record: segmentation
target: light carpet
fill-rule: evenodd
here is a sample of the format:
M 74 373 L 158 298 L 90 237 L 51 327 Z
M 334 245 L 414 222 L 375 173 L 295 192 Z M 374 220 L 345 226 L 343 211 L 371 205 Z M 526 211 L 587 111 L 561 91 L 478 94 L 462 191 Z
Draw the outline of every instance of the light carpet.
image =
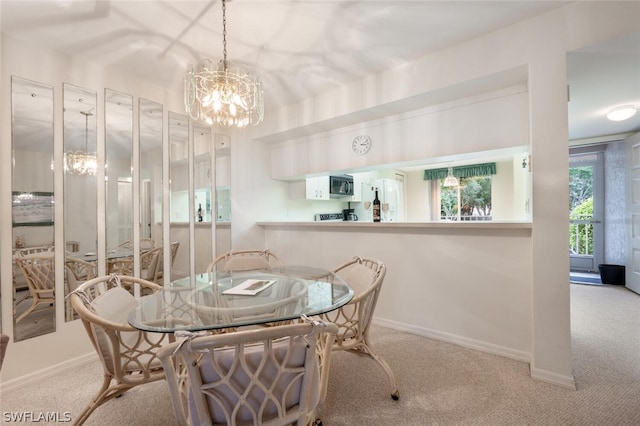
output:
M 391 366 L 397 377 L 400 389 L 400 401 L 392 401 L 386 377 L 374 361 L 349 353 L 334 353 L 327 399 L 319 411 L 325 426 L 340 425 L 640 425 L 640 297 L 621 286 L 591 286 L 571 285 L 572 331 L 576 391 L 530 379 L 528 364 L 377 326 L 372 327 L 372 344 Z M 77 415 L 97 390 L 102 377 L 97 360 L 68 374 L 49 378 L 39 383 L 4 392 L 0 402 L 4 422 L 6 413 L 25 411 L 36 412 L 53 411 Z M 175 423 L 165 381 L 135 388 L 98 408 L 88 420 L 86 425 L 171 425 Z

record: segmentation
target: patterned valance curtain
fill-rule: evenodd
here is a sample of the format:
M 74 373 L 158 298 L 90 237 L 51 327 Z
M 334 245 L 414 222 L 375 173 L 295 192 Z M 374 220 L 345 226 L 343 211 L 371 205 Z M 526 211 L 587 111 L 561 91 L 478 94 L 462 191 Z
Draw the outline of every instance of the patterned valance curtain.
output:
M 478 176 L 487 176 L 496 174 L 496 163 L 481 163 L 481 164 L 453 167 L 452 174 L 458 178 L 464 178 Z M 424 180 L 435 180 L 444 179 L 448 173 L 448 168 L 441 168 L 437 169 L 424 170 Z

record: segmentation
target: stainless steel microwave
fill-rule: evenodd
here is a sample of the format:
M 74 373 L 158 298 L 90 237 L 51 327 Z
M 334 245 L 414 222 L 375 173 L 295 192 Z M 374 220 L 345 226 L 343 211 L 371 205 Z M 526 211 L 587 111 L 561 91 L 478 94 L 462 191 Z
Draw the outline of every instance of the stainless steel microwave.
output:
M 336 198 L 350 196 L 354 195 L 354 188 L 353 177 L 349 175 L 338 175 L 336 176 L 330 176 L 329 181 L 329 192 L 331 198 Z

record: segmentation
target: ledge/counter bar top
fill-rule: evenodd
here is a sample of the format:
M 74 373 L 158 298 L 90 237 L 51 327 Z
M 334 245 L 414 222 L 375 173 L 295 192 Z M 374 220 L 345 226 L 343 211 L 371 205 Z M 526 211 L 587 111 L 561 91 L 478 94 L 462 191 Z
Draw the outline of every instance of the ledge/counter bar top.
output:
M 338 221 L 334 222 L 328 221 L 274 221 L 270 222 L 257 222 L 258 225 L 264 227 L 307 227 L 344 228 L 357 229 L 370 228 L 390 230 L 397 229 L 409 229 L 413 228 L 420 229 L 425 228 L 448 229 L 502 229 L 506 230 L 511 229 L 532 229 L 532 223 L 523 221 L 471 221 L 449 222 L 383 222 L 347 221 Z

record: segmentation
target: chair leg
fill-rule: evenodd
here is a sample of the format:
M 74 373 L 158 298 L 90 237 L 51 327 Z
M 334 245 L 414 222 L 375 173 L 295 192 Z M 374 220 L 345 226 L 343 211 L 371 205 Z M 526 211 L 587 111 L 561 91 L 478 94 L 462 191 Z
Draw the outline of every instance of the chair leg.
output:
M 34 311 L 38 304 L 37 300 L 33 298 L 32 303 L 26 311 L 21 314 L 17 319 L 16 317 L 16 324 L 32 312 Z
M 352 349 L 355 351 L 366 354 L 369 356 L 379 364 L 385 372 L 388 377 L 391 387 L 391 396 L 393 400 L 399 400 L 399 391 L 396 379 L 394 374 L 387 362 L 383 358 L 373 351 L 367 342 L 362 342 Z
M 118 384 L 112 387 L 109 386 L 112 380 L 111 376 L 105 374 L 101 388 L 91 401 L 80 414 L 73 424 L 74 425 L 82 425 L 95 410 L 100 406 L 111 399 L 118 397 L 128 390 L 134 387 L 130 385 Z
M 34 311 L 35 311 L 38 306 L 43 305 L 48 305 L 48 307 L 53 307 L 53 303 L 46 300 L 35 298 L 32 301 L 32 302 L 31 306 L 17 318 L 16 319 L 16 324 L 23 319 L 28 315 Z

